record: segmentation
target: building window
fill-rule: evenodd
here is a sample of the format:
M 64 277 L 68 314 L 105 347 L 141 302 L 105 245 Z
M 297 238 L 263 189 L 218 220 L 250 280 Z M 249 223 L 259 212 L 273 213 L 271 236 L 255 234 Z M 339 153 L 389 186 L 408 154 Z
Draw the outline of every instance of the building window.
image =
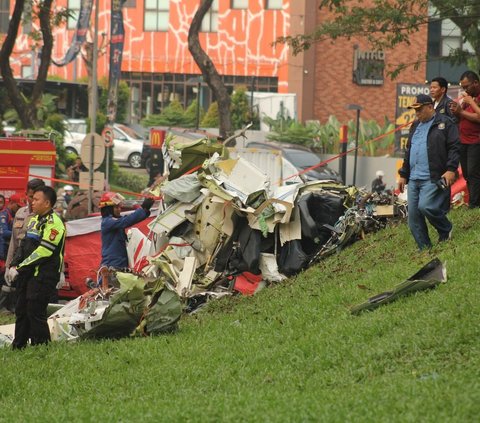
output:
M 147 31 L 168 31 L 169 25 L 169 0 L 145 0 L 144 30 Z
M 281 0 L 266 0 L 266 9 L 274 9 L 281 10 L 283 7 L 283 1 Z
M 204 32 L 217 32 L 218 30 L 218 0 L 213 0 L 212 6 L 211 7 L 205 15 L 202 22 L 201 31 Z
M 0 33 L 7 33 L 9 24 L 10 2 L 10 0 L 0 0 Z
M 247 9 L 248 7 L 248 0 L 231 0 L 231 8 L 234 9 Z
M 77 24 L 78 19 L 80 14 L 81 0 L 68 0 L 68 6 L 69 15 L 67 21 L 67 29 L 75 29 Z
M 451 20 L 447 19 L 442 21 L 441 26 L 441 56 L 445 57 L 449 56 L 451 50 L 456 49 L 462 48 L 463 41 L 462 40 L 462 36 L 460 28 L 455 25 Z

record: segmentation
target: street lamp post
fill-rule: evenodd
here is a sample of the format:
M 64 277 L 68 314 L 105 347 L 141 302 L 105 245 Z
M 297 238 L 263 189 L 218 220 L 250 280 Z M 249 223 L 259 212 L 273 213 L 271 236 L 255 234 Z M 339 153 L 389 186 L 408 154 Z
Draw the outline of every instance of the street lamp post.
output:
M 203 77 L 200 75 L 201 76 L 193 77 L 187 80 L 187 84 L 197 84 L 196 87 L 197 92 L 196 93 L 196 99 L 197 103 L 196 114 L 195 128 L 199 130 L 200 110 L 200 103 L 201 85 L 203 81 Z M 195 92 L 195 89 L 192 90 Z
M 197 83 L 197 93 L 196 98 L 197 102 L 196 113 L 196 121 L 195 128 L 198 129 L 199 129 L 200 111 L 200 95 L 201 85 L 201 81 L 199 78 L 199 81 Z
M 355 104 L 350 104 L 345 107 L 349 110 L 356 110 L 356 124 L 355 145 L 354 163 L 353 178 L 353 184 L 355 187 L 356 181 L 357 166 L 358 150 L 359 133 L 360 115 L 360 111 L 363 110 L 363 107 L 359 105 Z

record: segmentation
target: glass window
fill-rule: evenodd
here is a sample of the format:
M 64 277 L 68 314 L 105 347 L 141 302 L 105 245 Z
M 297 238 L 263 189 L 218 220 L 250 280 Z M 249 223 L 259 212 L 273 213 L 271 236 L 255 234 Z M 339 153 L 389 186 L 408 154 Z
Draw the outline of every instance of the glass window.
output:
M 145 0 L 144 23 L 144 31 L 168 31 L 169 23 L 169 6 L 170 0 Z
M 68 4 L 69 16 L 67 20 L 67 29 L 75 29 L 79 18 L 80 9 L 80 5 L 81 1 L 79 0 L 68 0 Z
M 231 8 L 234 9 L 247 9 L 248 7 L 248 0 L 232 0 L 231 3 Z
M 461 49 L 463 44 L 462 39 L 461 32 L 460 28 L 453 23 L 453 21 L 447 19 L 442 21 L 441 26 L 441 56 L 445 57 L 449 56 L 451 50 L 456 49 Z
M 0 0 L 0 33 L 7 33 L 9 24 L 9 17 L 10 1 L 8 0 Z
M 281 0 L 266 0 L 266 9 L 282 9 L 283 7 L 282 3 L 284 2 Z
M 461 37 L 442 37 L 441 46 L 441 52 L 443 57 L 446 57 L 450 55 L 451 50 L 456 49 L 460 49 L 462 46 L 462 41 Z
M 218 0 L 213 0 L 212 6 L 211 7 L 204 17 L 204 18 L 202 22 L 201 31 L 204 32 L 217 32 L 218 30 Z

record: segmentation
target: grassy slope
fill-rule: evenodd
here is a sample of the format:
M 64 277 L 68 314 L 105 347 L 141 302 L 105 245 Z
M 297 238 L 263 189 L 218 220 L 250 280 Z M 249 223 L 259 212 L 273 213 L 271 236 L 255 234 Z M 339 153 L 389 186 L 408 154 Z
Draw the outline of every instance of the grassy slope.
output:
M 27 349 L 23 352 L 1 351 L 0 421 L 193 421 L 323 421 L 474 422 L 480 414 L 479 257 L 480 220 L 478 211 L 458 210 L 451 213 L 455 225 L 453 241 L 436 246 L 431 253 L 418 254 L 405 225 L 372 235 L 283 284 L 264 290 L 254 297 L 238 297 L 212 303 L 208 310 L 183 319 L 178 334 L 153 338 L 54 345 Z M 414 273 L 435 255 L 447 261 L 449 281 L 435 290 L 417 294 L 358 317 L 350 316 L 347 307 L 395 285 Z M 372 290 L 360 289 L 357 285 L 363 285 Z

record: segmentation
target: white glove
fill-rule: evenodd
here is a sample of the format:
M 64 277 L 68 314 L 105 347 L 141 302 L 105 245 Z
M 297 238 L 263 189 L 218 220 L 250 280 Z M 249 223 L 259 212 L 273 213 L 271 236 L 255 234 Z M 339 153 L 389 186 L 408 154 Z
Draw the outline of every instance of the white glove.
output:
M 61 289 L 65 284 L 65 275 L 63 271 L 62 273 L 61 271 L 59 280 L 56 286 L 56 289 Z
M 17 277 L 18 276 L 18 272 L 16 268 L 17 267 L 11 267 L 7 269 L 5 273 L 4 278 L 8 286 L 10 286 Z

